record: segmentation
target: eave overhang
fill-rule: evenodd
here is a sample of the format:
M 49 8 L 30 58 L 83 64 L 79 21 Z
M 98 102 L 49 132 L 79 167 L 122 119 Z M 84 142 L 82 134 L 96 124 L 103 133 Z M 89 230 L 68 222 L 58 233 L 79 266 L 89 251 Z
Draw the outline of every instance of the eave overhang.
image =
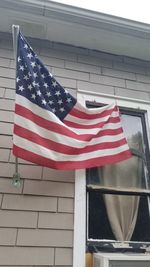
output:
M 103 51 L 109 53 L 128 56 L 145 60 L 150 60 L 150 25 L 105 14 L 80 8 L 62 4 L 47 0 L 42 1 L 40 0 L 4 0 L 0 2 L 0 32 L 11 32 L 11 28 L 12 24 L 19 24 L 24 34 L 31 37 L 53 41 L 96 50 Z

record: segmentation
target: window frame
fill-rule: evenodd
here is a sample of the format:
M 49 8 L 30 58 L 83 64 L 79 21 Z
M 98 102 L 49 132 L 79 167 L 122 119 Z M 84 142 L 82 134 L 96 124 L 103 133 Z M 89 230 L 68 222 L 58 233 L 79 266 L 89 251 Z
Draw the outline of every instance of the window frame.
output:
M 80 170 L 75 170 L 75 192 L 74 215 L 74 227 L 73 258 L 73 267 L 77 267 L 80 266 L 85 267 L 86 240 L 86 169 Z M 145 110 L 145 118 L 146 128 L 149 148 L 150 146 L 150 101 L 140 100 L 142 99 L 136 99 L 112 95 L 103 94 L 84 91 L 77 91 L 77 98 L 78 102 L 85 106 L 87 101 L 93 103 L 99 103 L 110 104 L 114 101 L 119 107 L 132 109 L 135 110 Z

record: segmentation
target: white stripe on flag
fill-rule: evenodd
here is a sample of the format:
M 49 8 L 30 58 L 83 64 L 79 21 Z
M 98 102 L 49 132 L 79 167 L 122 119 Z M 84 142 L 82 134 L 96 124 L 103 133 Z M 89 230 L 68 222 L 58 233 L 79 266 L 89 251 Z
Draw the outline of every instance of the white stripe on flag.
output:
M 15 119 L 15 124 L 20 126 L 37 134 L 44 138 L 46 138 L 49 140 L 51 140 L 58 143 L 67 145 L 68 146 L 78 148 L 83 148 L 88 145 L 88 146 L 93 145 L 99 144 L 105 142 L 113 142 L 118 141 L 123 139 L 124 137 L 122 133 L 120 134 L 109 136 L 111 135 L 107 135 L 99 137 L 93 138 L 89 141 L 84 141 L 75 139 L 71 137 L 60 134 L 62 133 L 57 133 L 53 131 L 53 128 L 51 131 L 39 126 L 32 121 L 16 114 Z
M 20 137 L 14 134 L 14 144 L 19 147 L 27 150 L 40 156 L 42 155 L 43 157 L 54 160 L 55 161 L 73 161 L 78 162 L 86 160 L 93 158 L 102 158 L 105 156 L 109 156 L 109 157 L 128 150 L 128 148 L 127 144 L 123 145 L 120 147 L 109 149 L 101 150 L 100 149 L 98 154 L 98 150 L 93 152 L 85 153 L 78 155 L 69 155 L 51 150 L 44 147 L 28 140 Z

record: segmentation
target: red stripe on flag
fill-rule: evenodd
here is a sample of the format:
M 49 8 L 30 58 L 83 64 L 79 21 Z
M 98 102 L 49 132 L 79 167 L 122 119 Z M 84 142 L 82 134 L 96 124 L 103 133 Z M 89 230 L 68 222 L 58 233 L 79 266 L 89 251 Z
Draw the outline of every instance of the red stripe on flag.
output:
M 50 140 L 39 135 L 27 129 L 21 127 L 15 124 L 14 127 L 14 133 L 19 136 L 32 142 L 39 145 L 51 150 L 61 153 L 74 156 L 75 155 L 79 155 L 85 153 L 89 153 L 95 151 L 109 149 L 115 148 L 123 145 L 127 143 L 126 142 L 125 138 L 117 141 L 109 142 L 103 142 L 98 144 L 92 145 L 86 145 L 85 147 L 81 148 L 77 148 L 63 144 L 58 143 L 52 140 Z
M 127 159 L 131 157 L 131 154 L 129 150 L 116 154 L 118 155 L 100 157 L 82 161 L 55 161 L 44 157 L 40 155 L 38 155 L 34 153 L 21 148 L 15 145 L 13 145 L 13 153 L 15 156 L 34 163 L 39 165 L 51 168 L 64 170 L 75 169 L 92 168 L 90 167 L 102 166 L 108 164 L 114 164 L 125 159 L 126 156 L 126 160 Z
M 102 118 L 106 116 L 110 116 L 108 115 L 112 114 L 113 111 L 116 111 L 114 112 L 118 111 L 118 109 L 115 105 L 114 108 L 107 109 L 103 111 L 100 112 L 99 110 L 99 112 L 95 114 L 83 112 L 82 110 L 78 110 L 78 109 L 74 107 L 70 112 L 69 115 L 71 115 L 78 118 L 83 119 L 92 120 Z M 90 108 L 89 111 L 90 113 Z M 96 113 L 96 108 L 95 111 Z
M 75 133 L 64 126 L 54 122 L 50 121 L 47 120 L 33 113 L 33 112 L 26 108 L 17 104 L 16 103 L 15 109 L 15 113 L 25 118 L 30 120 L 39 126 L 50 131 L 52 131 L 59 134 L 73 138 L 77 140 L 85 141 L 89 141 L 93 138 L 99 137 L 107 135 L 116 135 L 122 133 L 122 128 L 112 129 L 108 129 L 106 130 L 100 129 L 98 133 L 96 134 L 79 134 Z
M 28 109 L 24 107 L 19 105 L 20 104 L 16 104 L 15 109 L 15 113 L 19 115 L 32 121 L 39 126 L 50 131 L 52 131 L 58 133 L 62 135 L 68 136 L 77 139 L 81 140 L 80 139 L 79 135 L 70 130 L 66 127 L 61 124 L 56 123 L 51 121 L 49 121 L 35 114 L 31 111 Z M 84 140 L 84 136 L 86 137 L 86 135 L 84 135 L 83 134 L 83 138 Z
M 63 121 L 65 124 L 66 125 L 69 127 L 75 128 L 78 129 L 91 129 L 98 128 L 102 129 L 101 128 L 105 126 L 103 125 L 110 123 L 115 123 L 113 124 L 120 122 L 120 118 L 118 117 L 109 117 L 109 119 L 105 121 L 100 122 L 100 123 L 89 125 L 82 124 L 70 121 L 65 120 Z

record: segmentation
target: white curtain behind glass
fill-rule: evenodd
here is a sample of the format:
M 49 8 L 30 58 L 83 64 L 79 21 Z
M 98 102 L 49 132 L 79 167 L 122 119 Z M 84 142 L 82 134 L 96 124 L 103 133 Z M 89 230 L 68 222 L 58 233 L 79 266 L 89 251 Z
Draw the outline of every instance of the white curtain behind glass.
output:
M 135 226 L 137 218 L 139 203 L 139 196 L 116 195 L 106 194 L 104 196 L 104 200 L 108 217 L 113 233 L 117 240 L 122 241 L 130 240 L 132 236 Z M 108 187 L 113 186 L 111 187 L 118 188 L 141 188 L 142 166 L 142 160 L 138 157 L 134 156 L 130 159 L 114 165 L 110 165 L 103 168 L 99 169 L 99 174 L 101 178 L 101 184 Z

